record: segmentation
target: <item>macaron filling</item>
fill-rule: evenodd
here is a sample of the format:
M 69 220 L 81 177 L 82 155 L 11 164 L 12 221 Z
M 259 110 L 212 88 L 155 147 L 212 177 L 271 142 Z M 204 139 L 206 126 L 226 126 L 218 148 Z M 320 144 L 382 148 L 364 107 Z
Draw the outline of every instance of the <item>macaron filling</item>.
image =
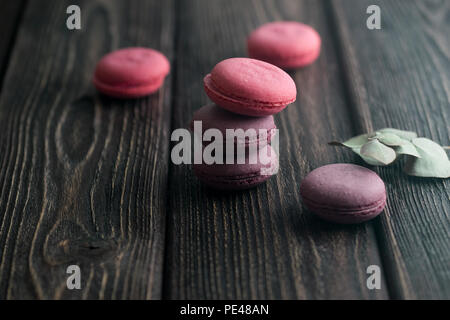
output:
M 197 110 L 194 114 L 193 118 L 190 123 L 190 130 L 194 133 L 194 123 L 200 126 L 202 136 L 208 129 L 216 129 L 220 131 L 222 135 L 224 144 L 230 143 L 240 145 L 244 145 L 248 146 L 257 144 L 262 147 L 271 142 L 276 131 L 276 127 L 273 116 L 255 117 L 247 116 L 233 113 L 214 104 L 208 104 Z M 204 144 L 209 144 L 211 141 L 203 141 Z
M 364 215 L 369 214 L 377 210 L 381 206 L 383 208 L 386 202 L 386 197 L 375 202 L 364 206 L 356 206 L 352 208 L 348 207 L 339 207 L 335 206 L 325 205 L 313 200 L 307 198 L 307 197 L 303 196 L 303 200 L 307 206 L 313 207 L 313 208 L 322 210 L 320 212 L 327 212 L 331 214 L 338 213 L 341 215 L 351 215 L 353 216 L 356 212 L 359 215 Z
M 144 94 L 150 94 L 158 90 L 161 86 L 164 80 L 165 76 L 163 76 L 151 81 L 147 84 L 139 85 L 123 83 L 113 84 L 109 84 L 101 81 L 95 77 L 93 81 L 95 86 L 102 92 L 111 96 L 118 97 L 138 97 Z
M 196 176 L 205 184 L 218 189 L 244 189 L 253 187 L 267 180 L 277 172 L 279 167 L 277 155 L 270 145 L 268 145 L 260 152 L 254 153 L 247 156 L 245 164 L 214 164 L 208 165 L 204 163 L 200 164 L 194 164 L 193 169 Z M 265 158 L 264 161 L 261 161 L 261 155 Z M 251 163 L 256 160 L 257 158 L 257 163 L 251 164 Z
M 295 101 L 296 99 L 295 97 L 288 100 L 277 102 L 266 102 L 262 100 L 251 99 L 233 94 L 229 92 L 225 92 L 224 89 L 219 86 L 214 80 L 210 73 L 204 78 L 205 88 L 210 91 L 214 94 L 221 97 L 223 99 L 233 102 L 241 104 L 245 104 L 256 109 L 263 108 L 273 108 L 278 106 L 283 107 Z
M 316 60 L 320 53 L 319 51 L 311 51 L 311 52 L 300 54 L 302 55 L 280 56 L 282 55 L 272 56 L 259 56 L 259 59 L 273 64 L 280 67 L 285 68 L 294 68 L 300 66 L 305 66 L 312 63 Z M 253 54 L 252 56 L 257 56 Z
M 381 201 L 373 207 L 364 210 L 350 211 L 340 211 L 336 209 L 332 208 L 315 207 L 315 204 L 304 200 L 305 204 L 312 210 L 314 210 L 315 214 L 324 219 L 330 221 L 343 224 L 358 223 L 364 222 L 372 219 L 382 212 L 386 204 L 385 200 Z
M 261 146 L 270 143 L 273 137 L 276 126 L 265 131 L 265 135 L 261 135 L 258 130 L 255 135 L 245 136 L 243 140 L 237 137 L 233 137 L 232 139 L 227 139 L 226 133 L 223 133 L 225 138 L 223 141 L 226 145 L 228 142 L 240 145 L 244 144 L 247 146 L 257 144 Z M 194 133 L 194 120 L 192 120 L 190 124 L 189 129 Z M 209 141 L 201 141 L 206 145 L 212 143 Z M 229 128 L 227 129 L 236 130 L 241 128 Z M 203 131 L 210 129 L 211 128 L 205 128 Z M 262 141 L 263 137 L 264 137 L 266 141 Z

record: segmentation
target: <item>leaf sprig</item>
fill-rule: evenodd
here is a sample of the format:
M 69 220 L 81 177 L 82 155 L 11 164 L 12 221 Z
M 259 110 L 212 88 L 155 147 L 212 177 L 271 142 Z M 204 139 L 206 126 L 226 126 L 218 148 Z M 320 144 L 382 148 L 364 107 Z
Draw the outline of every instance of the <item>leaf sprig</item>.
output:
M 331 145 L 347 147 L 360 156 L 366 162 L 371 165 L 378 166 L 382 166 L 390 164 L 396 160 L 400 155 L 405 155 L 407 158 L 404 168 L 405 173 L 409 175 L 423 177 L 450 178 L 450 161 L 443 147 L 429 139 L 417 136 L 415 132 L 399 130 L 392 128 L 384 128 L 371 133 L 364 134 L 356 136 L 346 141 L 342 142 L 333 141 L 328 143 Z

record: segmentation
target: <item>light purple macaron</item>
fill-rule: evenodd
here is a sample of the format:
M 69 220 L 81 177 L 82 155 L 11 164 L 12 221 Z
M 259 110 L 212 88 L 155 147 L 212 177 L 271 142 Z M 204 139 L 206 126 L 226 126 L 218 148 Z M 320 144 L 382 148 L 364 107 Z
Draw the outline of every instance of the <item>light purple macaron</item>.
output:
M 359 223 L 372 219 L 382 212 L 386 203 L 386 192 L 385 185 L 381 178 L 374 172 L 364 167 L 352 164 L 338 163 L 323 166 L 316 169 L 309 173 L 302 182 L 300 187 L 300 191 L 304 204 L 313 212 L 321 218 L 328 221 L 344 224 Z
M 194 121 L 201 121 L 202 127 L 202 134 L 209 129 L 217 129 L 222 133 L 225 143 L 227 142 L 226 135 L 227 129 L 242 129 L 246 135 L 241 139 L 237 136 L 233 137 L 232 141 L 237 144 L 245 144 L 246 146 L 255 144 L 259 144 L 261 147 L 270 142 L 275 132 L 276 127 L 273 116 L 251 117 L 230 112 L 214 104 L 209 104 L 204 106 L 196 111 L 190 124 L 191 131 L 194 131 Z
M 193 170 L 198 179 L 208 186 L 222 190 L 240 190 L 254 187 L 262 183 L 267 180 L 272 176 L 277 173 L 279 164 L 277 155 L 270 145 L 266 145 L 257 152 L 248 154 L 243 164 L 234 163 L 232 164 L 193 164 Z

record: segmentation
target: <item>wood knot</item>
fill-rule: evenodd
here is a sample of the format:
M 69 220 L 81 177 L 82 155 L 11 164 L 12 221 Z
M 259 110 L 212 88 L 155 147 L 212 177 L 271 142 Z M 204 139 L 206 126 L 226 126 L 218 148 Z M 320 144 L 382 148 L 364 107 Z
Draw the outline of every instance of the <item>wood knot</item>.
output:
M 81 262 L 102 262 L 116 256 L 117 255 L 119 246 L 117 240 L 113 239 L 85 238 L 81 238 L 79 239 L 66 239 L 61 241 L 56 245 L 47 248 L 45 256 L 47 262 L 51 265 L 57 265 L 69 263 L 74 261 Z
M 73 240 L 67 239 L 60 242 L 59 245 L 63 248 L 63 252 L 70 257 L 75 257 L 81 259 L 93 259 L 98 258 L 102 259 L 102 260 L 111 256 L 117 251 L 118 246 L 117 241 L 113 239 L 108 239 L 88 238 L 86 239 L 77 239 Z

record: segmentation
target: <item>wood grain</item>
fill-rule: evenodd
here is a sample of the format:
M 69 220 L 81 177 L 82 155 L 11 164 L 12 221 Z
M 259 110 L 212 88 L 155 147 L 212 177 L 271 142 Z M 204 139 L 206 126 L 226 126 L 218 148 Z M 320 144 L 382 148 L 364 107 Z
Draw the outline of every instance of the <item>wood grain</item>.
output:
M 39 1 L 29 1 L 10 61 L 0 101 L 0 125 L 2 129 L 0 163 L 0 298 L 19 299 L 63 299 L 159 298 L 161 294 L 166 192 L 168 163 L 168 134 L 170 118 L 171 80 L 167 79 L 161 91 L 149 97 L 131 101 L 110 99 L 97 95 L 92 87 L 91 79 L 95 64 L 103 54 L 119 47 L 143 45 L 159 49 L 172 59 L 173 53 L 173 1 Z M 65 28 L 66 9 L 69 4 L 79 4 L 82 14 L 82 31 L 70 31 Z M 67 290 L 66 285 L 66 267 L 74 263 L 81 267 L 82 290 Z
M 286 19 L 302 21 L 315 27 L 324 38 L 322 55 L 314 65 L 291 73 L 300 91 L 297 101 L 275 117 L 280 133 L 280 155 L 281 171 L 267 183 L 252 190 L 233 193 L 214 192 L 200 185 L 187 166 L 171 166 L 169 178 L 170 197 L 166 251 L 164 298 L 180 299 L 296 299 L 359 298 L 370 299 L 387 298 L 386 284 L 382 283 L 382 290 L 368 290 L 366 286 L 366 267 L 372 264 L 381 265 L 372 223 L 356 226 L 341 227 L 321 222 L 303 208 L 299 195 L 299 182 L 309 171 L 321 165 L 334 162 L 354 160 L 329 148 L 326 143 L 336 137 L 354 134 L 342 80 L 342 72 L 337 59 L 332 27 L 328 22 L 324 2 L 312 1 L 181 1 L 177 3 L 177 74 L 174 86 L 175 99 L 173 111 L 172 128 L 186 127 L 194 111 L 208 101 L 202 87 L 203 76 L 220 60 L 236 56 L 246 56 L 245 38 L 252 29 L 265 22 Z
M 444 145 L 450 145 L 450 50 L 449 1 L 351 1 L 351 6 L 344 1 L 206 0 L 159 1 L 155 0 L 55 0 L 0 2 L 0 67 L 5 68 L 0 77 L 3 81 L 0 102 L 0 299 L 227 299 L 311 299 L 450 298 L 450 189 L 448 180 L 411 178 L 401 172 L 402 162 L 387 168 L 376 169 L 388 187 L 388 204 L 383 216 L 360 226 L 338 226 L 321 222 L 303 207 L 299 194 L 299 183 L 314 168 L 332 162 L 362 162 L 353 154 L 325 145 L 329 140 L 341 140 L 362 132 L 388 126 L 415 131 Z M 246 55 L 245 38 L 257 26 L 272 20 L 298 20 L 316 27 L 323 39 L 322 55 L 314 65 L 290 73 L 300 90 L 297 101 L 275 117 L 280 133 L 280 172 L 268 182 L 250 191 L 222 193 L 207 189 L 198 182 L 188 167 L 169 164 L 170 130 L 187 126 L 194 111 L 208 102 L 201 80 L 219 60 Z M 173 71 L 160 92 L 144 99 L 118 100 L 99 96 L 90 83 L 95 63 L 105 53 L 119 47 L 146 45 L 160 50 L 170 58 Z M 82 31 L 69 31 L 65 27 L 67 5 L 78 4 L 82 11 Z M 66 267 L 72 264 L 81 265 L 83 290 L 66 290 Z M 374 3 L 381 7 L 382 30 L 369 31 L 366 27 L 366 7 Z M 366 268 L 374 263 L 382 268 L 382 290 L 368 290 Z
M 450 145 L 450 41 L 448 35 L 450 31 L 450 3 L 446 1 L 376 1 L 381 10 L 382 29 L 372 31 L 365 28 L 366 9 L 373 1 L 354 1 L 354 6 L 343 6 L 337 1 L 331 3 L 347 81 L 350 94 L 355 123 L 362 125 L 357 129 L 361 132 L 384 127 L 392 127 L 415 131 L 444 145 Z M 379 169 L 379 173 L 386 183 L 388 192 L 388 204 L 384 214 L 376 223 L 377 234 L 391 297 L 411 299 L 450 299 L 450 180 L 407 177 L 401 170 L 402 162 L 390 167 Z

